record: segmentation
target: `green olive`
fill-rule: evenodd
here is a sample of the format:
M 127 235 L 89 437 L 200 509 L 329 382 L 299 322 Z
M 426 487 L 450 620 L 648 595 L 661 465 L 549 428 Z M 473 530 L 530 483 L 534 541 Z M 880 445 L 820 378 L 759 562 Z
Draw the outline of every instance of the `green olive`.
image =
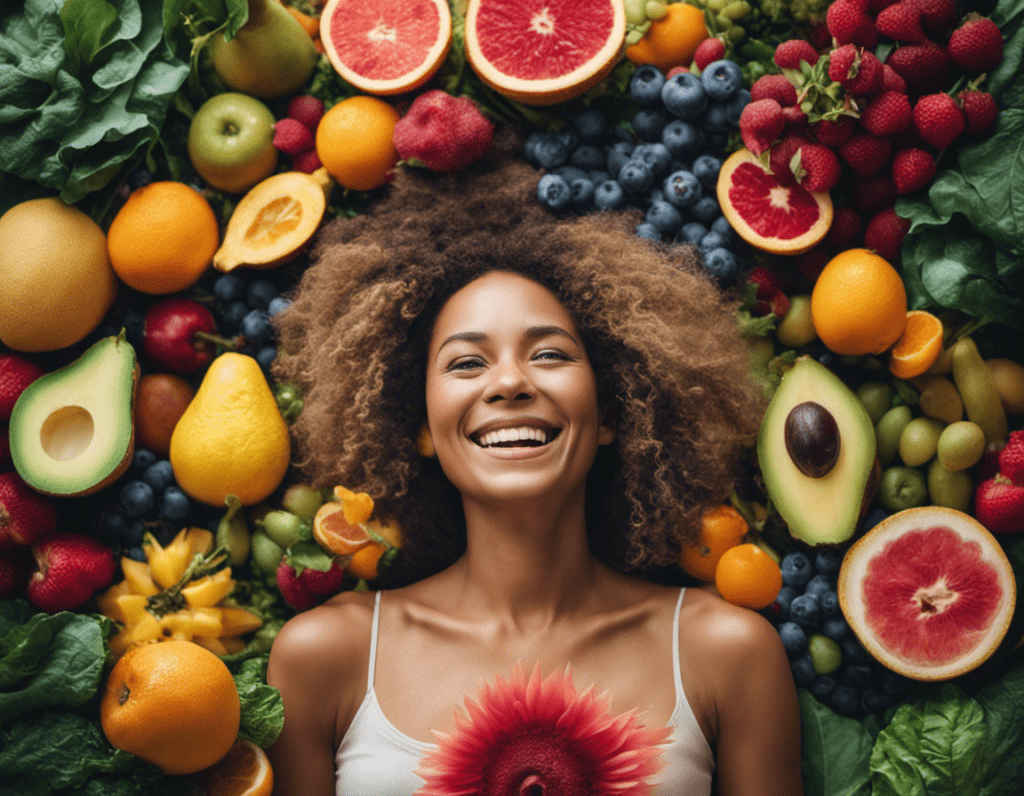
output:
M 969 510 L 974 491 L 974 482 L 969 473 L 963 470 L 952 472 L 948 471 L 936 457 L 931 463 L 928 469 L 927 483 L 930 500 L 934 505 L 948 507 L 964 512 Z
M 867 410 L 873 424 L 877 423 L 890 407 L 892 398 L 892 387 L 887 383 L 876 381 L 867 381 L 858 386 L 856 393 L 858 397 Z
M 965 470 L 977 464 L 984 453 L 986 445 L 984 431 L 976 424 L 970 421 L 958 421 L 947 426 L 940 435 L 937 445 L 938 460 L 947 471 L 954 472 Z
M 924 505 L 928 498 L 928 493 L 926 479 L 923 473 L 916 468 L 905 466 L 892 466 L 883 471 L 880 480 L 877 493 L 877 501 L 888 511 L 893 512 Z
M 912 419 L 912 412 L 909 406 L 900 405 L 892 408 L 885 413 L 875 426 L 877 453 L 881 464 L 886 467 L 894 460 L 898 451 L 900 437 L 905 427 Z
M 790 308 L 778 325 L 776 335 L 780 343 L 788 348 L 800 348 L 812 342 L 817 336 L 811 313 L 811 296 L 804 294 L 791 296 L 790 303 Z
M 274 575 L 285 551 L 282 547 L 275 542 L 261 530 L 257 530 L 252 533 L 250 538 L 251 552 L 251 563 L 264 574 L 269 576 Z
M 923 414 L 950 423 L 961 420 L 964 412 L 964 406 L 959 393 L 951 380 L 941 375 L 928 375 L 911 379 L 912 384 L 920 391 L 918 403 Z
M 927 417 L 918 417 L 910 421 L 904 428 L 899 440 L 898 449 L 901 458 L 906 465 L 913 467 L 919 466 L 929 461 L 936 455 L 938 440 L 945 426 L 941 421 Z

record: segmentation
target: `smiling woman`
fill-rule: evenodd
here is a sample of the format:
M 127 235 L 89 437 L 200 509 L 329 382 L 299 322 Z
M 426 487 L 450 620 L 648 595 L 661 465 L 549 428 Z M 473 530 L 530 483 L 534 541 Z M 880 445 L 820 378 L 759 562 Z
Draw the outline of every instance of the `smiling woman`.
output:
M 667 587 L 682 542 L 694 539 L 699 515 L 722 500 L 733 484 L 739 447 L 755 435 L 761 410 L 728 302 L 698 267 L 690 247 L 659 248 L 631 235 L 635 220 L 614 215 L 557 220 L 534 202 L 532 169 L 498 154 L 455 176 L 400 174 L 384 202 L 367 215 L 327 227 L 289 309 L 275 316 L 282 339 L 276 374 L 305 390 L 304 408 L 293 428 L 300 466 L 318 487 L 341 483 L 368 494 L 404 528 L 405 545 L 379 581 L 386 592 L 342 594 L 288 622 L 275 641 L 267 676 L 285 700 L 285 728 L 271 752 L 278 793 L 419 796 L 458 792 L 455 781 L 476 771 L 475 793 L 708 794 L 717 775 L 719 794 L 799 795 L 799 716 L 788 664 L 777 635 L 763 618 L 702 591 Z M 480 681 L 496 675 L 495 687 L 452 718 Z M 510 705 L 528 721 L 517 730 L 497 716 Z M 577 698 L 567 668 L 595 689 Z M 434 456 L 420 456 L 416 440 L 429 433 Z

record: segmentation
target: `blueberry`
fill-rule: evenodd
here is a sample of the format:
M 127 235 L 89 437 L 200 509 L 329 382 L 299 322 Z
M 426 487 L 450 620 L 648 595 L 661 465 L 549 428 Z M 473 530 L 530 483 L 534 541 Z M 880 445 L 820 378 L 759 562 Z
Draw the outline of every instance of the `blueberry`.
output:
M 780 566 L 784 585 L 791 585 L 799 589 L 803 588 L 809 581 L 814 574 L 811 560 L 803 552 L 795 552 L 786 555 L 782 560 Z
M 632 132 L 627 125 L 621 123 L 612 128 L 608 135 L 608 139 L 609 143 L 613 144 L 621 142 L 631 143 L 635 143 L 634 137 Z
M 802 626 L 805 630 L 818 628 L 821 618 L 821 614 L 819 605 L 815 596 L 805 593 L 795 598 L 792 603 L 790 609 L 790 616 L 792 620 Z
M 144 521 L 140 519 L 136 519 L 130 524 L 125 533 L 123 541 L 125 546 L 130 547 L 141 546 L 143 540 L 147 529 Z
M 610 173 L 602 168 L 603 169 L 591 170 L 586 177 L 593 183 L 595 187 L 606 181 L 613 179 Z
M 571 198 L 571 190 L 568 184 L 562 177 L 554 174 L 545 174 L 539 181 L 537 187 L 537 197 L 543 205 L 553 212 L 560 212 L 568 208 Z
M 660 141 L 663 131 L 668 122 L 668 116 L 659 108 L 642 108 L 634 114 L 631 120 L 634 130 L 640 139 L 647 142 L 653 142 Z
M 542 131 L 533 131 L 527 138 L 524 145 L 523 157 L 528 163 L 536 168 L 540 167 L 536 154 L 536 150 L 538 143 L 542 140 L 546 133 Z
M 652 223 L 644 222 L 636 226 L 636 235 L 639 237 L 656 241 L 661 241 L 661 235 L 658 229 Z
M 725 216 L 719 215 L 711 225 L 710 229 L 721 235 L 728 241 L 730 246 L 735 243 L 737 238 L 736 234 L 728 220 Z
M 105 512 L 101 522 L 101 527 L 104 534 L 110 539 L 119 542 L 123 540 L 128 529 L 132 521 L 124 512 L 116 509 Z
M 829 703 L 834 710 L 841 715 L 850 716 L 854 716 L 859 712 L 861 705 L 860 693 L 856 689 L 849 685 L 845 684 L 838 684 L 832 693 Z
M 789 616 L 789 612 L 792 601 L 798 594 L 797 590 L 790 586 L 783 586 L 776 596 L 775 600 L 769 610 L 776 620 L 780 622 L 788 621 Z
M 224 307 L 218 313 L 218 323 L 226 333 L 230 333 L 237 332 L 242 320 L 250 311 L 249 306 L 242 300 L 232 302 Z
M 815 568 L 817 572 L 835 579 L 838 575 L 843 559 L 843 554 L 835 549 L 829 548 L 824 548 L 817 553 L 814 560 Z
M 736 278 L 738 271 L 738 263 L 733 253 L 722 246 L 705 251 L 704 255 L 703 264 L 706 271 L 719 282 L 730 282 Z M 709 236 L 715 234 L 709 232 Z
M 638 67 L 634 72 L 631 78 L 629 88 L 631 98 L 642 105 L 657 106 L 662 100 L 661 95 L 662 89 L 666 82 L 664 74 L 656 67 L 650 64 L 646 64 Z
M 833 616 L 825 619 L 822 625 L 822 633 L 826 636 L 838 642 L 842 642 L 849 632 L 849 627 L 843 616 Z
M 574 115 L 570 120 L 570 124 L 577 134 L 581 142 L 585 144 L 600 144 L 608 133 L 609 122 L 605 114 L 595 108 L 587 108 Z
M 877 678 L 873 667 L 870 662 L 866 661 L 860 662 L 849 662 L 844 665 L 842 671 L 843 679 L 845 683 L 861 690 L 869 688 L 876 684 Z
M 267 309 L 267 313 L 268 317 L 272 317 L 278 313 L 286 309 L 290 306 L 290 301 L 282 296 L 277 296 L 269 302 Z
M 145 316 L 140 312 L 133 310 L 128 310 L 124 314 L 121 320 L 121 327 L 124 328 L 127 341 L 137 349 L 141 349 L 143 344 L 145 321 Z
M 579 145 L 579 136 L 573 128 L 567 126 L 554 134 L 565 147 L 569 154 Z
M 866 661 L 870 658 L 866 650 L 854 634 L 850 634 L 840 640 L 840 642 L 845 660 L 853 662 L 860 661 Z
M 273 363 L 277 356 L 277 348 L 273 345 L 264 345 L 259 348 L 254 357 L 262 370 L 269 371 Z
M 727 132 L 737 126 L 731 121 L 731 116 L 726 103 L 722 102 L 710 102 L 699 122 L 706 131 L 714 133 Z M 716 145 L 712 146 L 708 146 L 716 151 L 720 148 Z
M 888 671 L 883 674 L 881 679 L 881 683 L 884 690 L 888 693 L 894 695 L 898 695 L 903 693 L 909 688 L 911 681 L 907 678 L 895 672 Z
M 145 470 L 140 479 L 148 484 L 155 493 L 161 493 L 169 486 L 173 485 L 175 481 L 172 465 L 169 460 L 160 460 L 155 463 Z
M 129 516 L 135 518 L 143 516 L 155 507 L 155 495 L 151 485 L 139 480 L 131 480 L 120 491 L 119 500 L 121 507 Z
M 245 292 L 245 283 L 240 277 L 234 274 L 224 274 L 216 279 L 213 286 L 213 291 L 215 296 L 219 301 L 227 303 L 243 299 Z
M 807 645 L 808 640 L 804 629 L 794 622 L 789 621 L 779 625 L 777 630 L 783 645 L 788 655 L 791 659 L 795 659 L 808 652 Z
M 863 692 L 861 705 L 865 713 L 882 713 L 892 706 L 895 701 L 892 695 L 879 688 L 869 688 Z
M 863 525 L 865 531 L 872 529 L 874 527 L 889 516 L 888 512 L 877 506 L 873 506 L 868 511 L 865 516 Z
M 712 186 L 716 185 L 722 162 L 720 159 L 708 154 L 704 154 L 695 159 L 690 170 L 702 185 L 707 186 Z
M 812 594 L 820 599 L 821 595 L 828 591 L 834 591 L 833 585 L 834 581 L 822 574 L 815 574 L 805 586 L 805 593 Z
M 626 199 L 625 193 L 617 181 L 613 180 L 608 180 L 596 186 L 594 196 L 594 207 L 598 210 L 615 210 L 620 209 L 625 205 Z
M 699 243 L 699 247 L 702 251 L 707 252 L 714 249 L 726 247 L 726 243 L 723 237 L 717 233 L 710 230 Z
M 658 201 L 665 201 L 664 191 L 657 187 L 652 187 L 647 194 L 648 205 Z
M 171 486 L 164 491 L 160 500 L 160 515 L 171 523 L 178 525 L 185 524 L 191 511 L 191 501 L 179 487 Z
M 619 141 L 612 145 L 607 151 L 605 166 L 611 175 L 617 175 L 625 164 L 629 161 L 636 146 L 634 143 L 630 142 Z
M 128 551 L 128 557 L 132 560 L 145 563 L 147 562 L 147 558 L 143 550 L 138 546 L 133 546 Z
M 590 145 L 581 145 L 574 150 L 570 156 L 569 164 L 588 170 L 603 168 L 606 160 L 604 151 L 601 147 Z
M 535 145 L 533 151 L 538 167 L 548 170 L 554 169 L 567 163 L 569 156 L 569 150 L 554 133 L 543 133 L 540 139 Z
M 259 345 L 268 342 L 273 337 L 273 328 L 269 322 L 269 318 L 265 310 L 253 309 L 244 317 L 240 326 L 240 332 L 250 344 Z
M 692 216 L 706 225 L 710 226 L 721 214 L 721 210 L 718 204 L 717 199 L 713 194 L 705 194 L 689 209 Z
M 668 174 L 671 163 L 671 156 L 667 148 L 662 143 L 646 143 L 636 146 L 631 159 L 642 161 L 650 167 L 655 179 L 660 179 Z
M 738 64 L 728 59 L 722 59 L 709 64 L 701 71 L 700 80 L 707 94 L 710 99 L 719 101 L 727 99 L 742 87 L 743 79 L 742 70 Z
M 249 284 L 246 294 L 246 302 L 251 309 L 266 309 L 269 305 L 270 301 L 278 295 L 279 291 L 275 285 L 270 281 L 266 279 L 256 279 Z
M 830 696 L 835 690 L 837 686 L 836 680 L 829 675 L 822 675 L 815 678 L 813 682 L 807 687 L 811 694 L 820 702 L 827 704 Z
M 153 180 L 153 174 L 145 166 L 140 164 L 133 169 L 126 177 L 126 182 L 131 189 L 135 190 L 139 188 L 150 184 Z
M 691 122 L 677 119 L 668 123 L 662 131 L 661 142 L 667 148 L 674 158 L 691 158 L 701 151 L 706 144 L 706 138 L 703 132 Z
M 635 160 L 629 160 L 621 169 L 617 178 L 619 183 L 625 192 L 631 194 L 643 194 L 653 186 L 654 176 L 649 166 L 641 161 Z
M 675 238 L 675 243 L 690 244 L 696 245 L 707 233 L 708 229 L 698 222 L 690 222 L 683 225 L 680 229 Z
M 835 588 L 830 585 L 828 589 L 822 591 L 817 595 L 819 604 L 823 617 L 830 618 L 840 615 L 840 608 L 838 596 Z M 825 576 L 815 576 L 816 578 Z
M 662 200 L 655 200 L 650 206 L 646 214 L 646 222 L 651 224 L 665 235 L 672 235 L 681 227 L 683 219 L 678 209 L 666 201 Z
M 688 171 L 677 171 L 672 173 L 664 180 L 662 187 L 667 201 L 679 208 L 690 208 L 702 198 L 702 188 L 694 175 Z
M 683 72 L 675 75 L 667 80 L 661 90 L 661 98 L 664 105 L 671 114 L 681 119 L 696 119 L 703 113 L 708 103 L 708 93 L 702 79 L 689 72 Z
M 594 184 L 588 179 L 583 178 L 570 181 L 570 187 L 571 195 L 570 204 L 574 212 L 579 213 L 584 213 L 590 210 L 593 205 L 595 190 Z
M 563 178 L 568 185 L 575 179 L 589 179 L 588 171 L 577 166 L 569 165 L 565 165 L 551 171 L 552 174 L 555 174 Z
M 141 475 L 149 467 L 157 462 L 158 458 L 156 454 L 146 449 L 141 448 L 137 448 L 134 453 L 129 472 Z
M 793 676 L 794 682 L 797 687 L 806 687 L 810 685 L 817 676 L 813 663 L 809 654 L 805 655 L 791 662 L 791 671 Z
M 730 97 L 724 101 L 724 107 L 725 117 L 731 129 L 737 129 L 743 110 L 750 101 L 750 92 L 744 88 L 740 88 Z

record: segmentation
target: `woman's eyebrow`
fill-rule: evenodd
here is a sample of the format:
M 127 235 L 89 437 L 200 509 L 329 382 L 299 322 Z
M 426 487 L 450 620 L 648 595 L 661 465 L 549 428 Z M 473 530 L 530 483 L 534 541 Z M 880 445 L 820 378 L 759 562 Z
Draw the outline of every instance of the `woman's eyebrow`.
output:
M 565 336 L 578 346 L 582 347 L 580 343 L 570 332 L 557 325 L 536 325 L 527 328 L 524 335 L 528 339 L 537 339 L 552 335 Z M 488 335 L 480 332 L 466 331 L 453 334 L 446 338 L 438 348 L 439 353 L 448 343 L 456 341 L 481 342 L 488 340 Z

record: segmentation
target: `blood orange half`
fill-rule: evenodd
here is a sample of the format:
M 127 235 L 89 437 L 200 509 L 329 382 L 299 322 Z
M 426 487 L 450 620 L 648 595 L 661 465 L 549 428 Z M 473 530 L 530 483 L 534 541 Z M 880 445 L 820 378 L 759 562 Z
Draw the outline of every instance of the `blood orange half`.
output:
M 447 0 L 328 0 L 320 16 L 320 37 L 330 62 L 342 78 L 366 93 L 378 95 L 391 95 L 409 91 L 427 82 L 444 61 L 452 42 L 452 22 Z
M 833 209 L 828 191 L 810 192 L 796 184 L 784 185 L 770 172 L 765 170 L 753 153 L 746 149 L 740 149 L 732 154 L 721 167 L 717 184 L 717 195 L 722 212 L 739 235 L 750 244 L 771 253 L 794 255 L 808 250 L 822 239 L 831 225 Z
M 465 35 L 467 59 L 482 81 L 504 95 L 526 104 L 549 105 L 579 96 L 606 76 L 616 63 L 624 47 L 625 16 L 623 0 L 468 0 Z
M 1016 588 L 1011 565 L 995 538 L 971 516 L 953 509 L 929 506 L 904 510 L 887 518 L 854 544 L 845 555 L 839 577 L 838 593 L 843 614 L 866 649 L 882 664 L 910 678 L 927 681 L 944 680 L 966 673 L 986 661 L 999 645 L 1008 629 L 1015 603 Z

